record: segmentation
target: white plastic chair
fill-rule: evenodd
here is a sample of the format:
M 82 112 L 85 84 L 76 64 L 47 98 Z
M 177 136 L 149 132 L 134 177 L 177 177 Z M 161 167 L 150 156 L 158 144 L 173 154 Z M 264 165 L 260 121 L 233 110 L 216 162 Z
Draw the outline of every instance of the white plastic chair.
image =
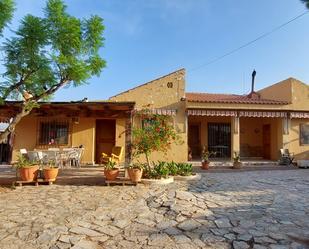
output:
M 31 162 L 40 161 L 40 159 L 38 155 L 38 152 L 36 151 L 28 151 L 27 154 L 28 158 Z
M 23 149 L 20 149 L 20 153 L 23 155 L 27 155 L 27 151 L 24 147 Z
M 57 166 L 62 168 L 63 166 L 59 157 L 59 151 L 55 150 L 48 150 L 43 152 L 42 151 L 43 157 L 43 161 L 46 165 L 47 164 L 51 161 L 54 161 L 56 165 Z

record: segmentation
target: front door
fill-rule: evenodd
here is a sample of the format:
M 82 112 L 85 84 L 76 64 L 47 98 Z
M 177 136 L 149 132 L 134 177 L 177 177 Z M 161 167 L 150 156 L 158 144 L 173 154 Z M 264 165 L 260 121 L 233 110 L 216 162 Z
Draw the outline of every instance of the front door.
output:
M 111 153 L 113 146 L 115 146 L 115 135 L 116 121 L 114 120 L 97 120 L 96 123 L 96 163 L 99 163 L 101 158 L 102 152 L 109 154 Z
M 201 151 L 200 144 L 200 128 L 199 124 L 191 124 L 189 125 L 188 140 L 188 144 L 191 151 L 192 158 L 200 158 Z
M 208 123 L 208 151 L 216 153 L 215 157 L 218 158 L 230 158 L 231 156 L 231 127 L 229 123 Z
M 267 125 L 263 125 L 263 158 L 266 159 L 270 159 L 271 142 L 271 128 L 270 124 L 265 124 Z

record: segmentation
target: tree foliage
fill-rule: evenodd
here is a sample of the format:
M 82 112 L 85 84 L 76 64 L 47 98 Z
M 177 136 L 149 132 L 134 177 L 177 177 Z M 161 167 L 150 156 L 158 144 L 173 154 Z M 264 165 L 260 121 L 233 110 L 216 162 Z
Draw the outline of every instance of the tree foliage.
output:
M 309 0 L 301 0 L 306 6 L 309 10 Z
M 172 143 L 178 144 L 182 142 L 180 138 L 175 129 L 170 121 L 168 116 L 161 115 L 155 114 L 151 114 L 149 110 L 142 110 L 140 113 L 140 117 L 143 123 L 142 127 L 133 127 L 133 140 L 132 144 L 133 154 L 133 158 L 144 154 L 146 158 L 149 169 L 151 168 L 151 164 L 149 158 L 152 152 L 156 151 L 166 153 L 170 147 Z
M 31 15 L 27 15 L 22 19 L 18 28 L 13 32 L 13 36 L 5 39 L 2 47 L 4 71 L 0 80 L 0 101 L 3 102 L 9 99 L 17 99 L 23 96 L 23 100 L 22 109 L 15 119 L 29 114 L 33 105 L 39 101 L 50 97 L 59 89 L 64 86 L 79 86 L 86 83 L 89 78 L 95 75 L 99 76 L 102 70 L 105 66 L 105 62 L 100 56 L 99 51 L 103 44 L 104 40 L 103 35 L 104 29 L 103 20 L 101 17 L 94 15 L 87 19 L 79 19 L 70 15 L 67 11 L 67 7 L 62 0 L 48 0 L 44 9 L 44 17 L 39 17 Z M 12 0 L 0 0 L 0 10 L 5 9 L 5 12 L 1 11 L 0 18 L 0 32 L 8 24 L 12 17 L 14 8 L 14 4 Z M 14 125 L 13 123 L 9 129 L 14 130 Z
M 4 28 L 10 21 L 12 19 L 14 10 L 14 4 L 13 0 L 0 0 L 0 35 L 1 35 Z

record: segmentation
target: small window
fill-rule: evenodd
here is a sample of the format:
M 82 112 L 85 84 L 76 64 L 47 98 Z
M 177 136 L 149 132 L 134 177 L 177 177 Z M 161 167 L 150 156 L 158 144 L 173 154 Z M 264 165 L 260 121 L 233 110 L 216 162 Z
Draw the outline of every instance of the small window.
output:
M 309 145 L 309 124 L 300 124 L 300 145 Z
M 60 121 L 55 120 L 51 121 L 41 121 L 39 124 L 39 139 L 38 144 L 41 145 L 67 145 L 69 142 L 69 121 Z

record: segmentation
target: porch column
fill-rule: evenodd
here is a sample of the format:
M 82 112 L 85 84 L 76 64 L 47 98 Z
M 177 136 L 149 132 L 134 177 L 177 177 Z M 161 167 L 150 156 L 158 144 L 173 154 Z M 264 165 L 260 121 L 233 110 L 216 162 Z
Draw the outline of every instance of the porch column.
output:
M 280 146 L 278 147 L 284 148 L 288 148 L 289 140 L 289 136 L 291 124 L 291 119 L 288 117 L 286 117 L 282 119 L 282 146 Z
M 125 124 L 125 165 L 128 165 L 131 161 L 131 152 L 132 134 L 132 123 L 133 121 L 132 112 L 129 117 L 126 119 Z
M 233 158 L 234 151 L 235 152 L 240 153 L 240 134 L 239 129 L 240 131 L 240 126 L 239 117 L 231 117 L 232 121 L 231 119 L 231 158 Z

